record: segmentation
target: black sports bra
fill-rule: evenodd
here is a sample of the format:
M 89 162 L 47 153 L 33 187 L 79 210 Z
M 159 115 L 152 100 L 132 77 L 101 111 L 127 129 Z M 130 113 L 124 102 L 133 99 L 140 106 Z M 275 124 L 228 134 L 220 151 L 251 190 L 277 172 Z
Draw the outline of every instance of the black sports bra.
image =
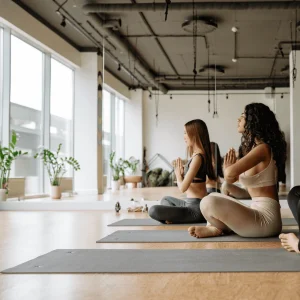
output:
M 189 169 L 189 166 L 193 158 L 197 155 L 200 155 L 202 159 L 202 163 L 200 167 L 195 176 L 195 177 L 192 182 L 195 183 L 202 183 L 206 182 L 206 174 L 205 161 L 203 155 L 199 153 L 197 153 L 197 154 L 191 158 L 185 166 L 184 170 L 184 174 L 186 174 Z

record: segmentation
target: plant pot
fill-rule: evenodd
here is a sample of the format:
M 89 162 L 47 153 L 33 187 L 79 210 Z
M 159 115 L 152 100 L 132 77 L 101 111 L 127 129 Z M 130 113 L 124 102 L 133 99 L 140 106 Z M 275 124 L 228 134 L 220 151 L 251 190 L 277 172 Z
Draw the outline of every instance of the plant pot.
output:
M 7 190 L 5 189 L 0 189 L 0 201 L 6 201 L 7 199 L 7 193 L 6 195 Z
M 51 198 L 54 199 L 61 199 L 61 187 L 59 186 L 51 186 Z
M 114 192 L 118 190 L 119 190 L 120 186 L 120 184 L 119 180 L 117 181 L 112 181 L 112 191 Z
M 120 186 L 124 186 L 125 185 L 125 181 L 124 176 L 120 176 L 119 183 L 120 181 Z
M 125 181 L 129 188 L 137 188 L 137 183 L 142 182 L 142 176 L 137 176 L 133 175 L 135 176 L 125 176 Z

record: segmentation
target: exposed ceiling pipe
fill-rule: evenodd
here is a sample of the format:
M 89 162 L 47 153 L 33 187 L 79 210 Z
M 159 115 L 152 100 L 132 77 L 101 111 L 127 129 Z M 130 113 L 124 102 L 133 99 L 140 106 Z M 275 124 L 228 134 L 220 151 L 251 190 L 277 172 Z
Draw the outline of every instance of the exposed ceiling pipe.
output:
M 292 1 L 274 1 L 270 2 L 266 1 L 254 2 L 224 2 L 220 1 L 218 2 L 194 2 L 195 9 L 200 10 L 260 10 L 264 9 L 268 10 L 273 9 L 293 9 L 300 8 L 300 2 Z M 157 12 L 164 12 L 166 8 L 165 3 L 147 3 L 125 4 L 102 4 L 93 2 L 89 3 L 83 6 L 83 11 L 86 13 L 112 13 L 135 12 L 144 12 L 148 11 Z M 193 2 L 188 2 L 186 3 L 171 3 L 168 7 L 169 11 L 192 11 L 193 7 Z
M 194 76 L 192 75 L 182 75 L 178 76 L 172 75 L 162 75 L 156 77 L 155 80 L 162 82 L 167 82 L 171 80 L 179 80 L 186 81 L 190 80 L 192 81 L 194 80 Z M 265 75 L 261 77 L 257 76 L 255 77 L 250 77 L 244 78 L 248 80 L 253 80 L 253 81 L 257 80 L 257 81 L 266 79 Z M 243 78 L 242 78 L 238 76 L 234 77 L 227 77 L 223 79 L 225 80 L 229 80 L 231 81 L 243 79 Z M 206 80 L 207 82 L 207 76 L 205 75 L 206 76 L 197 75 L 197 80 Z M 288 79 L 287 78 L 287 76 L 278 76 L 273 78 L 276 80 Z M 214 78 L 213 74 L 211 77 Z M 220 78 L 219 76 L 219 78 L 218 81 Z
M 288 76 L 283 78 L 264 79 L 250 78 L 243 78 L 235 79 L 219 78 L 217 82 L 219 84 L 217 85 L 230 84 L 264 84 L 273 86 L 275 84 L 279 83 L 283 83 L 284 81 L 289 82 Z M 173 79 L 171 80 L 162 80 L 161 82 L 172 85 L 193 85 L 195 82 L 195 85 L 208 85 L 208 83 L 207 79 L 197 79 L 194 81 L 193 79 L 187 80 L 177 79 Z
M 177 75 L 179 74 L 171 60 L 166 51 L 162 45 L 160 41 L 157 37 L 155 37 L 155 41 L 168 62 L 174 73 Z M 144 23 L 148 30 L 152 35 L 156 35 L 151 26 L 147 20 L 145 16 L 142 12 L 139 12 L 139 14 Z M 131 0 L 132 3 L 135 4 L 136 4 L 136 2 L 135 0 Z
M 145 77 L 153 86 L 157 88 L 164 93 L 168 93 L 168 89 L 162 84 L 156 82 L 154 78 L 154 74 L 153 73 L 147 65 L 147 63 L 141 58 L 139 56 L 135 57 L 134 53 L 135 51 L 131 45 L 126 40 L 122 39 L 120 35 L 116 32 L 112 30 L 109 28 L 105 28 L 101 25 L 103 25 L 103 21 L 101 17 L 97 15 L 93 14 L 88 14 L 87 16 L 96 24 L 101 34 L 105 37 L 109 37 L 109 38 L 119 50 L 125 52 L 129 51 L 129 55 L 131 55 L 132 59 L 135 59 L 135 63 L 136 67 L 141 73 L 145 75 Z

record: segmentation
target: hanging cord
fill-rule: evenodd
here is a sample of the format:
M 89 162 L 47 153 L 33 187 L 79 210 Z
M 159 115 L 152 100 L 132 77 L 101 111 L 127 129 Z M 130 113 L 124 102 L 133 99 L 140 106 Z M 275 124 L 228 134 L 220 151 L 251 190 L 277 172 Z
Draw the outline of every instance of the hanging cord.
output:
M 194 67 L 193 71 L 194 77 L 194 85 L 196 85 L 197 66 L 197 12 L 195 10 L 195 4 L 194 0 L 193 1 L 193 47 L 194 63 Z
M 155 114 L 156 118 L 156 127 L 158 127 L 158 123 L 159 119 L 158 120 L 159 116 L 159 91 L 157 90 L 155 94 L 155 102 L 156 116 Z
M 216 61 L 215 63 L 215 88 L 214 103 L 214 109 L 213 118 L 218 118 L 217 105 L 217 93 L 216 78 Z
M 292 75 L 293 83 L 293 87 L 295 86 L 295 82 L 297 77 L 296 58 L 296 50 L 294 50 L 297 43 L 297 8 L 296 11 L 296 16 L 295 31 L 295 36 L 294 41 L 295 39 L 294 49 L 292 49 L 292 60 L 293 66 Z M 293 41 L 293 25 L 291 21 L 290 25 L 291 35 L 291 41 Z
M 131 69 L 131 62 L 130 55 L 129 46 L 129 42 L 128 44 L 128 50 L 127 48 L 128 54 L 128 63 L 129 69 L 131 73 L 130 74 L 131 81 L 131 85 L 134 86 L 134 82 L 133 73 Z M 128 35 L 128 25 L 127 27 L 127 37 Z
M 209 63 L 209 47 L 208 50 L 208 113 L 210 113 L 210 106 L 211 102 L 210 97 L 210 75 L 209 70 L 210 72 Z
M 168 13 L 169 5 L 171 4 L 171 0 L 166 0 L 166 4 L 165 17 L 165 21 L 167 21 Z
M 136 67 L 135 69 L 137 54 L 137 39 L 136 37 L 135 48 L 134 56 L 133 69 L 133 73 L 135 78 L 137 77 L 135 76 L 136 74 Z M 140 84 L 138 81 L 138 86 Z

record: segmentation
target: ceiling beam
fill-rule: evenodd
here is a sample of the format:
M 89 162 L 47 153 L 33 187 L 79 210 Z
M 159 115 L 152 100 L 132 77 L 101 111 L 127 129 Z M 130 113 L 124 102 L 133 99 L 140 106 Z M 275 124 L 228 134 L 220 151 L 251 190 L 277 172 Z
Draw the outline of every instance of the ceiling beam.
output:
M 211 1 L 213 2 L 190 2 L 172 3 L 168 5 L 168 11 L 193 11 L 193 4 L 196 10 L 201 10 L 269 10 L 274 9 L 280 10 L 293 9 L 300 8 L 300 2 L 294 1 L 275 1 L 235 2 Z M 144 12 L 148 11 L 157 12 L 166 12 L 166 3 L 157 3 L 153 2 L 147 3 L 121 4 L 111 4 L 95 3 L 95 0 L 93 0 L 84 5 L 83 9 L 85 13 L 113 13 L 136 12 Z

